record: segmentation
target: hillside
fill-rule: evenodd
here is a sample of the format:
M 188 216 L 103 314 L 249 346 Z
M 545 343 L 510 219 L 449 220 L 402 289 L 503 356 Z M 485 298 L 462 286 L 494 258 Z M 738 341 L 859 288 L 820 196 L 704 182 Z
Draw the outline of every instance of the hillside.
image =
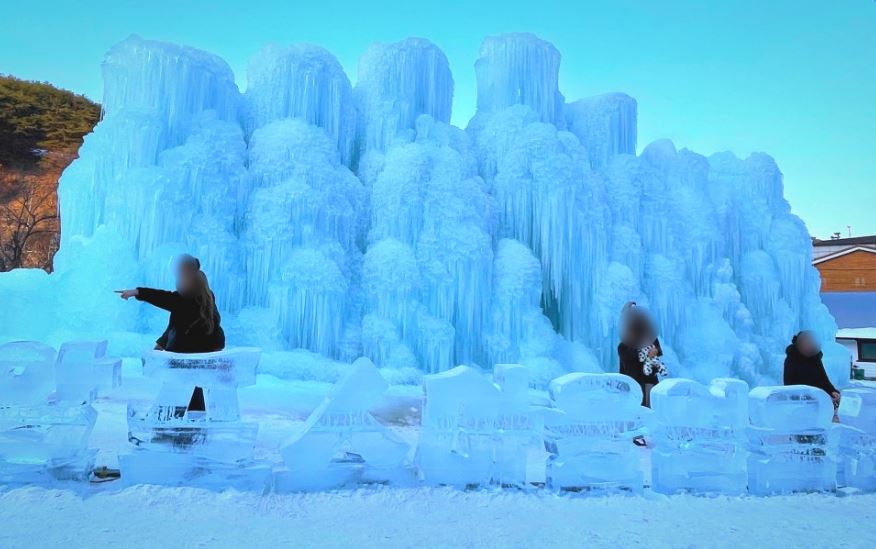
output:
M 60 175 L 70 162 L 75 159 L 84 135 L 90 132 L 101 116 L 100 106 L 81 95 L 57 88 L 47 83 L 31 82 L 0 74 L 0 271 L 21 267 L 38 267 L 51 270 L 51 259 L 57 248 L 59 226 L 56 189 Z

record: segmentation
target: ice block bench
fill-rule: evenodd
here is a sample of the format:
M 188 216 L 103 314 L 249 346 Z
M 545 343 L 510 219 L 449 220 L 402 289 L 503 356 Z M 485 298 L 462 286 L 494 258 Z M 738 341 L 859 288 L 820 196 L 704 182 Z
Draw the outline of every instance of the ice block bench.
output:
M 833 404 L 829 396 L 821 389 L 800 385 L 772 387 L 768 386 L 757 387 L 749 392 L 750 425 L 748 431 L 750 456 L 748 460 L 749 492 L 754 495 L 767 495 L 784 493 L 818 491 L 832 491 L 836 489 L 837 455 L 837 432 L 832 428 Z
M 121 386 L 121 359 L 106 357 L 107 340 L 100 341 L 74 341 L 63 343 L 59 351 L 55 367 L 57 390 L 56 395 L 58 399 L 73 401 L 77 400 L 91 402 L 97 397 L 99 391 L 112 389 Z
M 868 491 L 876 491 L 876 387 L 860 384 L 856 384 L 843 390 L 838 413 L 841 423 L 837 428 L 840 434 L 839 470 L 838 481 L 843 486 Z
M 198 354 L 180 354 L 162 351 L 149 351 L 143 358 L 143 374 L 161 382 L 161 388 L 153 404 L 145 408 L 132 404 L 128 405 L 129 441 L 136 447 L 132 453 L 119 456 L 122 478 L 128 484 L 146 483 L 151 484 L 198 486 L 212 488 L 228 487 L 262 489 L 270 475 L 270 468 L 253 460 L 253 451 L 259 424 L 242 422 L 240 418 L 237 388 L 255 384 L 260 349 L 254 348 L 236 348 L 218 352 Z M 200 399 L 196 392 L 203 394 L 203 406 L 194 406 Z
M 74 390 L 73 394 L 55 387 L 56 367 L 69 365 L 59 359 L 53 348 L 37 342 L 21 341 L 0 345 L 0 482 L 14 484 L 39 482 L 55 479 L 85 480 L 92 470 L 95 452 L 88 449 L 88 441 L 98 415 L 87 399 Z M 86 395 L 91 395 L 94 391 L 88 390 Z
M 654 413 L 651 460 L 652 468 L 652 489 L 662 493 L 686 492 L 737 495 L 745 493 L 747 484 L 746 464 L 747 452 L 745 435 L 748 422 L 748 385 L 743 380 L 724 378 L 714 379 L 709 387 L 689 379 L 676 378 L 662 381 L 651 391 L 651 403 Z
M 556 490 L 568 490 L 606 493 L 615 491 L 640 492 L 643 486 L 639 449 L 633 444 L 633 439 L 644 432 L 646 411 L 641 405 L 642 393 L 638 384 L 630 377 L 615 373 L 596 374 L 586 373 L 569 373 L 550 382 L 549 391 L 554 413 L 545 414 L 544 426 L 545 447 L 549 454 L 546 471 L 547 485 Z

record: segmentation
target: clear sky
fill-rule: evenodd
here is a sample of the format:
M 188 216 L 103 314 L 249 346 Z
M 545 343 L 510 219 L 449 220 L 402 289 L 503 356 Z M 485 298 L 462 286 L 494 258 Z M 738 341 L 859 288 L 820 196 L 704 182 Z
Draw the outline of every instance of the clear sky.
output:
M 101 96 L 100 62 L 108 47 L 134 33 L 146 38 L 182 43 L 217 53 L 233 67 L 241 90 L 246 88 L 246 61 L 265 44 L 307 42 L 323 45 L 337 56 L 355 85 L 357 60 L 369 44 L 417 36 L 431 39 L 447 53 L 455 81 L 453 123 L 464 127 L 474 111 L 476 87 L 473 65 L 483 36 L 526 30 L 554 43 L 563 55 L 559 85 L 568 100 L 609 91 L 623 91 L 637 98 L 639 105 L 639 149 L 658 138 L 670 137 L 678 146 L 706 154 L 729 149 L 742 157 L 759 150 L 774 155 L 785 175 L 785 195 L 815 236 L 826 237 L 851 225 L 852 235 L 876 234 L 876 0 L 503 0 L 438 1 L 414 0 L 245 0 L 0 0 L 0 73 L 49 82 L 99 100 Z

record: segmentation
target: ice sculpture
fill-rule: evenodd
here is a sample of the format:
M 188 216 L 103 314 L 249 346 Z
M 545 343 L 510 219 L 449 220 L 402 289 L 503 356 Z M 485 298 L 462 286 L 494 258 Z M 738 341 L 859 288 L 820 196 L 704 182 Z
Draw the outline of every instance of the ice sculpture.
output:
M 250 348 L 238 348 L 214 353 L 188 354 L 152 351 L 143 357 L 143 374 L 162 383 L 153 405 L 145 408 L 132 404 L 128 405 L 128 439 L 135 447 L 132 452 L 119 456 L 122 477 L 127 484 L 185 485 L 212 488 L 265 489 L 271 472 L 270 467 L 253 459 L 253 451 L 259 424 L 241 422 L 236 389 L 255 383 L 260 350 Z
M 80 402 L 90 403 L 97 397 L 98 390 L 115 388 L 121 385 L 121 358 L 106 358 L 107 340 L 99 341 L 65 342 L 60 348 L 55 367 L 55 375 L 57 387 L 56 398 L 61 401 Z
M 356 360 L 351 369 L 334 387 L 301 427 L 279 450 L 288 469 L 275 475 L 275 489 L 282 491 L 337 487 L 365 482 L 411 483 L 415 477 L 412 468 L 406 463 L 410 447 L 406 442 L 376 420 L 369 412 L 388 388 L 388 384 L 371 361 L 364 357 Z
M 619 374 L 598 374 L 572 373 L 560 377 L 551 382 L 549 389 L 553 410 L 545 415 L 545 447 L 549 453 L 546 476 L 548 486 L 557 490 L 581 490 L 591 492 L 627 491 L 639 493 L 644 485 L 640 462 L 640 451 L 632 439 L 644 432 L 644 412 L 648 411 L 640 405 L 642 397 L 641 388 L 632 378 Z
M 497 424 L 498 430 L 496 443 L 492 481 L 499 486 L 508 486 L 523 487 L 527 485 L 527 467 L 530 450 L 543 442 L 544 421 L 543 416 L 544 412 L 529 404 L 530 371 L 527 367 L 517 364 L 498 364 L 494 367 L 493 382 L 501 391 Z
M 423 408 L 421 433 L 415 459 L 424 483 L 457 486 L 484 486 L 492 483 L 522 486 L 525 482 L 525 449 L 538 431 L 538 421 L 529 408 L 527 395 L 528 389 L 526 368 L 516 365 L 501 365 L 496 372 L 497 386 L 480 372 L 470 367 L 460 366 L 442 373 L 424 376 L 425 403 Z
M 0 337 L 54 340 L 69 332 L 81 339 L 112 337 L 117 332 L 151 333 L 161 329 L 162 314 L 123 303 L 107 290 L 134 284 L 170 286 L 169 259 L 184 250 L 198 256 L 215 292 L 230 342 L 279 350 L 303 348 L 337 360 L 366 356 L 379 367 L 438 372 L 463 364 L 489 369 L 505 362 L 527 365 L 536 386 L 570 370 L 616 371 L 619 310 L 630 299 L 650 307 L 660 324 L 662 346 L 674 373 L 706 384 L 716 377 L 739 377 L 754 386 L 778 381 L 783 350 L 794 332 L 810 328 L 825 342 L 825 364 L 836 385 L 846 376 L 848 359 L 833 341 L 836 326 L 821 301 L 807 230 L 784 199 L 782 173 L 769 156 L 758 153 L 741 160 L 728 152 L 704 157 L 661 140 L 641 148 L 637 141 L 636 100 L 619 92 L 567 102 L 559 88 L 560 54 L 553 45 L 528 33 L 487 37 L 475 65 L 479 109 L 464 130 L 450 125 L 454 80 L 445 53 L 426 39 L 411 39 L 372 47 L 362 56 L 355 89 L 335 58 L 319 46 L 266 47 L 249 63 L 247 91 L 241 95 L 226 62 L 196 49 L 132 37 L 113 47 L 104 61 L 104 116 L 60 181 L 59 198 L 63 230 L 51 277 L 27 272 L 0 274 L 0 300 L 15 304 L 40 299 L 44 307 L 22 307 L 12 319 L 0 311 Z
M 740 379 L 714 379 L 710 388 L 689 379 L 667 379 L 658 384 L 651 392 L 651 404 L 655 426 L 651 441 L 652 489 L 663 494 L 687 491 L 697 493 L 720 493 L 732 495 L 745 494 L 748 480 L 746 465 L 747 456 L 746 429 L 748 422 L 748 385 Z
M 0 482 L 9 484 L 32 483 L 54 479 L 69 479 L 84 480 L 92 469 L 96 452 L 88 449 L 88 441 L 98 414 L 91 405 L 80 400 L 68 401 L 62 392 L 50 403 L 50 393 L 55 389 L 54 370 L 56 354 L 53 348 L 35 342 L 14 342 L 0 345 Z
M 799 385 L 779 387 L 757 387 L 749 392 L 749 409 L 751 425 L 748 429 L 750 455 L 748 461 L 749 493 L 756 495 L 765 495 L 805 491 L 832 491 L 836 489 L 837 466 L 836 460 L 837 444 L 837 433 L 832 429 L 833 405 L 829 396 L 820 389 Z
M 839 457 L 840 463 L 838 481 L 840 485 L 870 491 L 876 490 L 876 388 L 864 385 L 855 385 L 843 390 L 838 413 L 840 419 L 839 432 Z

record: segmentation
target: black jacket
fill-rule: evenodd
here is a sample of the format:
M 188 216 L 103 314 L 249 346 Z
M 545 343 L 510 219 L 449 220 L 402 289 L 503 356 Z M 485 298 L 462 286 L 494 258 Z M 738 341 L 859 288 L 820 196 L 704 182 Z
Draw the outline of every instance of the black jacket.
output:
M 202 353 L 222 350 L 225 345 L 225 336 L 220 324 L 220 315 L 214 308 L 214 330 L 208 334 L 206 327 L 200 317 L 200 304 L 196 299 L 183 295 L 176 291 L 172 292 L 148 288 L 137 288 L 138 292 L 137 299 L 166 310 L 170 312 L 169 322 L 166 330 L 156 342 L 160 346 L 168 351 L 180 353 Z
M 644 388 L 645 384 L 656 385 L 659 381 L 657 376 L 654 372 L 650 375 L 645 375 L 643 369 L 643 364 L 639 358 L 639 349 L 634 348 L 622 342 L 618 345 L 618 353 L 620 361 L 620 373 L 633 378 Z M 662 350 L 660 346 L 659 340 L 655 339 L 654 344 L 658 351 L 658 354 L 662 356 Z
M 786 348 L 786 358 L 784 364 L 784 385 L 805 385 L 821 389 L 830 395 L 835 392 L 839 392 L 832 384 L 827 375 L 822 362 L 823 353 L 819 352 L 815 355 L 808 357 L 802 354 L 793 343 Z

